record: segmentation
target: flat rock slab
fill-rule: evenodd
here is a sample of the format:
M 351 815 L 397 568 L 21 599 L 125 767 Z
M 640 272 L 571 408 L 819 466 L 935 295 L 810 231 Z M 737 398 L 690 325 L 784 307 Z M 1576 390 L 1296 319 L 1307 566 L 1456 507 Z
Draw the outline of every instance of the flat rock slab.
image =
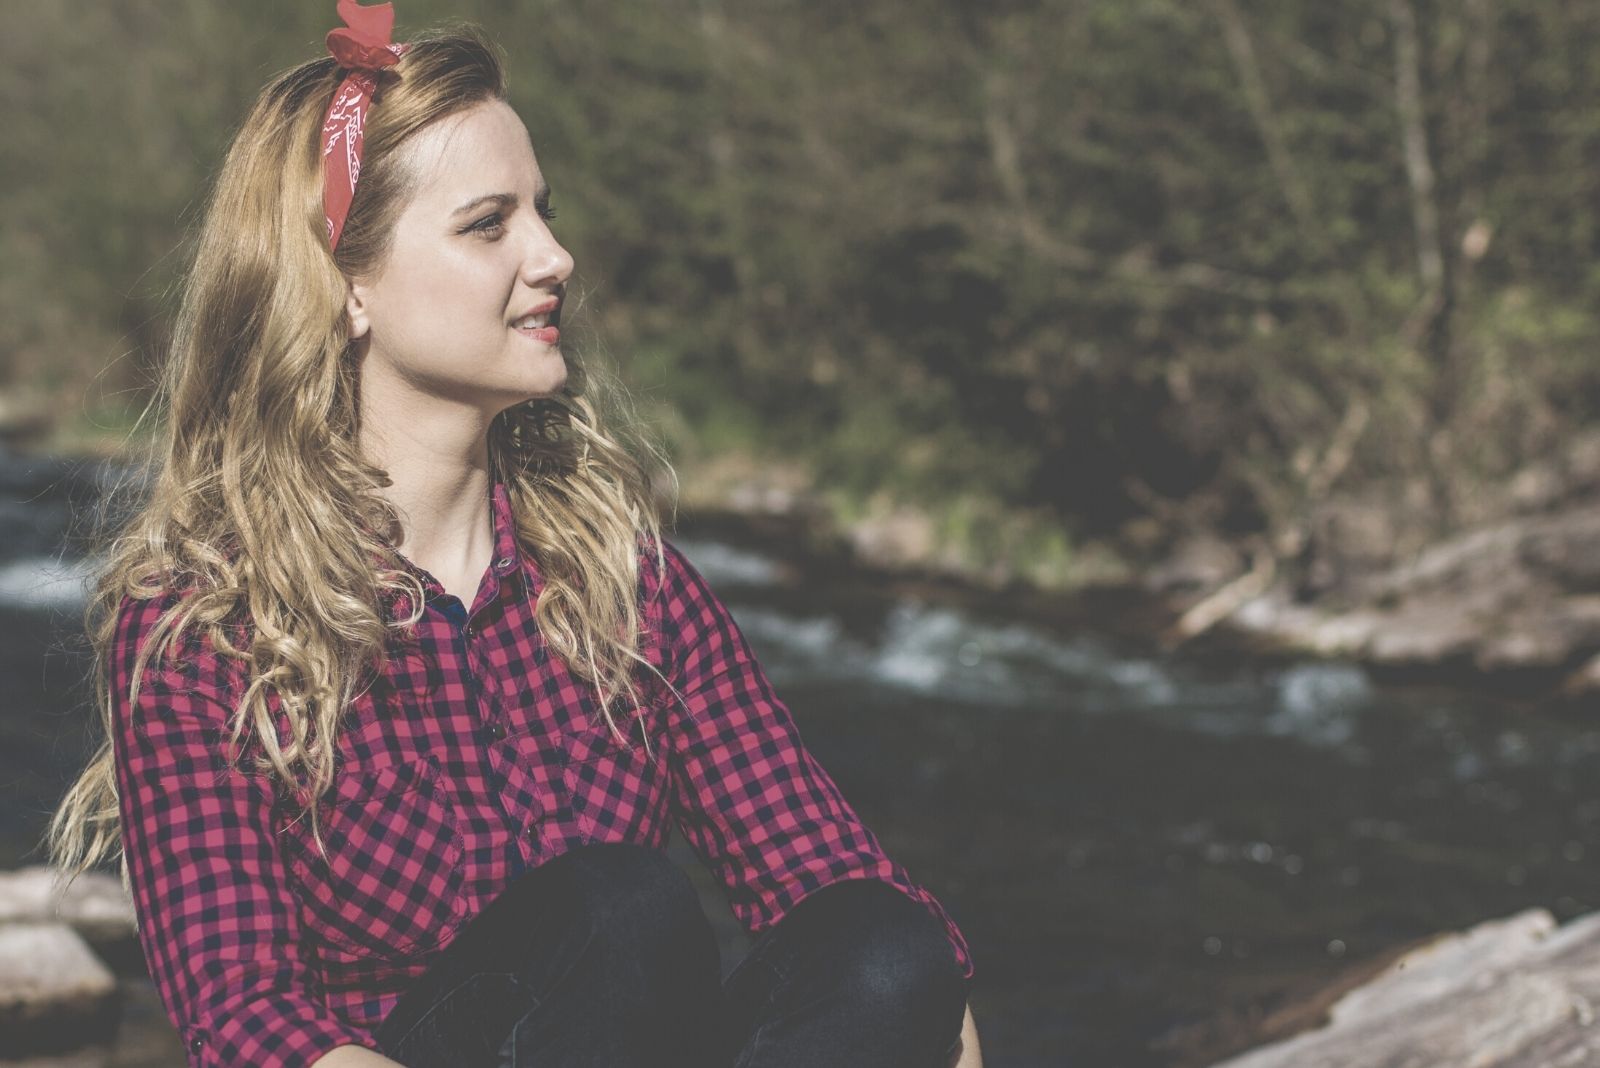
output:
M 47 866 L 32 866 L 0 873 L 0 922 L 62 922 L 70 925 L 91 942 L 111 941 L 135 936 L 135 916 L 131 901 L 118 879 L 107 874 L 92 871 L 82 874 L 63 890 L 56 886 L 57 870 Z
M 1326 1026 L 1222 1062 L 1217 1068 L 1569 1068 L 1600 1062 L 1600 913 L 1585 915 L 1559 928 L 1548 911 L 1534 909 L 1448 936 L 1398 958 L 1384 973 L 1335 1002 Z
M 1486 522 L 1414 552 L 1390 552 L 1395 559 L 1386 567 L 1375 566 L 1385 553 L 1356 553 L 1361 560 L 1335 566 L 1318 594 L 1308 601 L 1296 582 L 1284 575 L 1264 592 L 1243 601 L 1226 616 L 1235 627 L 1292 648 L 1398 668 L 1447 668 L 1466 663 L 1483 672 L 1521 671 L 1573 696 L 1600 691 L 1600 503 L 1587 492 L 1552 514 L 1518 514 Z M 1331 551 L 1344 542 L 1343 534 L 1334 534 L 1326 547 Z M 1369 539 L 1380 549 L 1382 534 Z
M 89 1049 L 67 1053 L 15 1059 L 0 1058 L 0 1068 L 109 1068 L 113 1063 L 113 1053 L 110 1047 L 97 1046 Z M 183 1063 L 180 1057 L 171 1063 L 175 1065 Z
M 0 925 L 0 1057 L 13 1057 L 78 1048 L 109 1036 L 115 1030 L 119 1005 L 116 979 L 73 928 L 61 923 L 15 923 Z

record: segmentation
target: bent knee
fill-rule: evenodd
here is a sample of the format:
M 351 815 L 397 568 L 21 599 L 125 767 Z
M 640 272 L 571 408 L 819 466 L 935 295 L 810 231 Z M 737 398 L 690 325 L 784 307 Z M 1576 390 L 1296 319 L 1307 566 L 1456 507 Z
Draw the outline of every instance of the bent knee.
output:
M 931 933 L 921 927 L 908 929 L 879 927 L 849 957 L 847 976 L 848 989 L 854 998 L 880 1012 L 918 1021 L 959 1015 L 966 1001 L 966 984 L 948 942 L 936 931 Z
M 967 983 L 943 927 L 922 905 L 885 882 L 859 880 L 824 888 L 834 896 L 834 905 L 853 914 L 839 929 L 849 934 L 840 940 L 838 952 L 842 989 L 855 1005 L 885 1020 L 898 1019 L 913 1027 L 959 1028 L 967 997 Z

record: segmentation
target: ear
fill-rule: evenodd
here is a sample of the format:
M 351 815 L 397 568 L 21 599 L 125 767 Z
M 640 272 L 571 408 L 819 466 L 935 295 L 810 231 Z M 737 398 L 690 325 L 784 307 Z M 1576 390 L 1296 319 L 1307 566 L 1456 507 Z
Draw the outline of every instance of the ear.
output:
M 351 282 L 347 291 L 346 308 L 350 329 L 350 339 L 354 340 L 364 337 L 370 329 L 370 318 L 367 305 L 367 289 L 363 284 Z

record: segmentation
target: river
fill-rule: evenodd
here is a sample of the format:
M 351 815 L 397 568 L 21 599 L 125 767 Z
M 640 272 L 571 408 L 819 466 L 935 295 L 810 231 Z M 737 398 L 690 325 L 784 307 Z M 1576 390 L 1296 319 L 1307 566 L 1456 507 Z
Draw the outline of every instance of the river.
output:
M 728 602 L 810 747 L 891 853 L 944 902 L 970 940 L 977 971 L 973 1007 L 991 1068 L 1183 1066 L 1204 1063 L 1253 1033 L 1262 1015 L 1411 941 L 1539 904 L 1565 920 L 1600 904 L 1600 730 L 1588 718 L 1518 705 L 1463 680 L 1456 688 L 1379 686 L 1356 664 L 1316 662 L 1259 664 L 1195 655 L 1161 655 L 1121 627 L 1097 623 L 1100 602 L 1063 603 L 1054 621 L 1011 611 L 1005 598 L 800 571 L 773 547 L 700 530 L 687 520 L 674 539 Z M 0 630 L 7 694 L 0 722 L 0 865 L 39 861 L 34 846 L 89 737 L 81 614 L 84 565 L 62 546 L 70 515 L 91 503 L 102 477 L 91 465 L 13 456 L 0 458 Z M 144 1032 L 163 1026 L 146 989 L 132 1001 L 130 1047 L 170 1049 Z M 738 932 L 719 918 L 729 968 Z M 124 1068 L 156 1068 L 161 1059 L 116 1058 Z M 726 909 L 703 878 L 709 908 Z

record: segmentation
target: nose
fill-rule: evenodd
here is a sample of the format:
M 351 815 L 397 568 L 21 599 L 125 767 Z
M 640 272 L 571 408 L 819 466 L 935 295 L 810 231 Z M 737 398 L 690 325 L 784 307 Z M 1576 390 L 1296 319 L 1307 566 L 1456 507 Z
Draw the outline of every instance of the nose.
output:
M 528 240 L 523 271 L 523 281 L 532 288 L 539 288 L 565 284 L 572 274 L 575 266 L 573 258 L 555 237 L 548 227 L 542 221 L 533 228 Z

